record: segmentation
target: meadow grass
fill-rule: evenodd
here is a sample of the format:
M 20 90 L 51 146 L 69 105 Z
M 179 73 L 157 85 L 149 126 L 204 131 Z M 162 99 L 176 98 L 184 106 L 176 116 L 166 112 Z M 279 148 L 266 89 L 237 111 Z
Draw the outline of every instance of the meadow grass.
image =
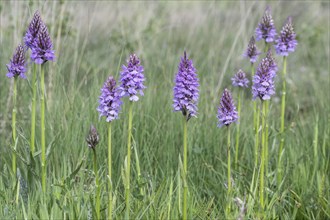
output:
M 97 110 L 99 93 L 105 79 L 110 75 L 119 78 L 119 67 L 132 52 L 138 54 L 145 69 L 146 83 L 145 95 L 134 105 L 132 134 L 131 181 L 130 218 L 135 219 L 177 219 L 182 217 L 182 145 L 183 129 L 181 121 L 182 115 L 173 112 L 172 104 L 174 80 L 179 58 L 186 48 L 196 67 L 201 86 L 198 118 L 189 121 L 188 148 L 188 218 L 203 219 L 224 219 L 227 202 L 226 192 L 227 172 L 227 130 L 216 128 L 216 117 L 221 91 L 232 84 L 230 79 L 239 68 L 250 74 L 251 64 L 242 55 L 266 7 L 265 2 L 138 2 L 58 2 L 54 1 L 38 2 L 0 1 L 0 70 L 2 76 L 0 82 L 0 219 L 64 219 L 85 219 L 95 215 L 94 211 L 95 177 L 93 171 L 93 159 L 85 141 L 90 124 L 94 124 L 100 135 L 100 142 L 96 149 L 97 153 L 99 182 L 101 189 L 107 189 L 107 137 L 108 125 L 99 120 Z M 289 219 L 330 219 L 330 190 L 329 91 L 329 2 L 314 2 L 269 2 L 277 30 L 281 27 L 287 16 L 292 16 L 299 43 L 296 52 L 289 55 L 287 62 L 287 70 L 285 128 L 285 139 L 282 156 L 282 181 L 278 186 L 276 176 L 280 141 L 281 85 L 282 58 L 275 55 L 279 68 L 276 84 L 276 95 L 270 103 L 268 116 L 269 130 L 268 174 L 265 178 L 265 207 L 263 213 L 259 207 L 258 190 L 250 189 L 255 162 L 252 94 L 247 89 L 241 97 L 240 142 L 238 157 L 238 168 L 231 169 L 232 181 L 231 197 L 244 201 L 247 208 L 246 216 L 255 219 L 264 213 L 266 219 L 274 218 Z M 28 81 L 20 81 L 17 86 L 17 150 L 12 149 L 11 121 L 13 81 L 6 78 L 6 64 L 12 56 L 13 49 L 20 41 L 36 8 L 40 10 L 43 19 L 49 28 L 57 58 L 56 62 L 47 64 L 45 75 L 46 96 L 45 102 L 47 182 L 45 195 L 41 189 L 41 164 L 40 107 L 36 108 L 35 152 L 30 156 L 31 98 L 33 94 L 32 64 L 27 73 Z M 125 159 L 127 151 L 129 101 L 125 99 L 120 119 L 112 123 L 112 179 L 113 217 L 119 219 L 125 217 Z M 108 194 L 106 190 L 101 190 L 101 217 L 107 217 Z M 17 158 L 17 178 L 11 171 L 13 151 Z M 236 219 L 240 214 L 240 208 L 231 203 L 232 215 Z M 236 127 L 231 126 L 231 140 L 234 147 Z M 38 82 L 37 101 L 42 97 L 41 88 Z M 258 49 L 263 49 L 263 42 L 257 42 Z M 233 98 L 237 103 L 237 96 L 233 92 Z M 40 83 L 40 74 L 36 75 Z

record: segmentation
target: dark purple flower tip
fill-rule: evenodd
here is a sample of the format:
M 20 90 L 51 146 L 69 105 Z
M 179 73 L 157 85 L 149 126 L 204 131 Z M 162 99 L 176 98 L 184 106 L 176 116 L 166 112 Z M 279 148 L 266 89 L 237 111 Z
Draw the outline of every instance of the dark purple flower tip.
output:
M 268 7 L 267 7 L 261 21 L 255 31 L 256 36 L 256 40 L 258 41 L 262 39 L 263 39 L 268 43 L 273 42 L 275 39 L 276 31 L 272 17 L 270 12 L 270 8 Z
M 290 54 L 288 53 L 294 52 L 297 45 L 296 35 L 292 24 L 292 18 L 290 17 L 289 16 L 286 22 L 281 31 L 281 32 L 280 36 L 276 39 L 276 46 L 275 44 L 276 53 L 282 56 L 287 56 Z
M 247 89 L 249 81 L 246 77 L 245 71 L 244 73 L 240 68 L 239 70 L 231 80 L 232 80 L 232 85 L 238 87 L 246 87 Z
M 92 124 L 89 131 L 89 133 L 86 138 L 86 142 L 87 142 L 89 148 L 94 149 L 95 149 L 96 146 L 99 142 L 99 137 L 98 133 L 96 129 Z
M 256 73 L 253 78 L 253 84 L 252 89 L 253 99 L 255 99 L 258 97 L 262 100 L 268 100 L 272 97 L 271 96 L 275 94 L 275 90 L 274 79 L 275 75 L 276 75 L 273 69 L 273 61 L 268 58 L 269 57 L 265 57 L 261 62 L 258 67 Z
M 238 113 L 236 110 L 236 108 L 230 92 L 228 89 L 225 89 L 222 96 L 220 101 L 220 105 L 218 108 L 218 116 L 217 114 L 218 122 L 218 127 L 222 127 L 224 125 L 228 126 L 232 123 L 237 121 L 238 119 Z
M 9 64 L 5 65 L 7 66 L 8 73 L 5 75 L 10 78 L 19 76 L 24 79 L 26 79 L 26 77 L 24 73 L 26 72 L 25 55 L 25 51 L 24 47 L 20 44 L 19 45 L 16 49 L 12 59 L 11 59 Z
M 122 96 L 129 96 L 129 100 L 133 102 L 135 102 L 139 100 L 138 93 L 142 96 L 144 95 L 143 91 L 146 87 L 144 85 L 145 77 L 143 73 L 144 69 L 140 62 L 139 58 L 134 54 L 132 54 L 127 62 L 128 62 L 127 66 L 123 65 L 121 73 L 120 72 L 121 77 L 120 82 L 121 82 L 121 86 L 119 88 L 121 97 Z
M 273 77 L 275 77 L 278 70 L 278 67 L 275 59 L 272 54 L 271 49 L 269 49 L 267 53 L 266 58 L 268 59 L 269 65 L 269 70 L 271 77 L 275 78 Z
M 36 39 L 38 35 L 39 31 L 43 25 L 44 25 L 40 15 L 39 11 L 37 10 L 34 15 L 31 21 L 24 37 L 24 42 L 27 47 L 31 49 L 34 45 Z
M 104 84 L 101 90 L 101 94 L 99 98 L 99 105 L 97 109 L 100 113 L 100 117 L 104 116 L 105 117 L 107 122 L 110 122 L 114 120 L 119 118 L 118 115 L 121 108 L 122 103 L 120 99 L 121 98 L 120 93 L 120 92 L 116 86 L 116 81 L 111 75 Z
M 31 55 L 31 59 L 37 64 L 42 64 L 48 61 L 53 61 L 55 60 L 55 56 L 54 51 L 52 48 L 52 42 L 49 35 L 48 30 L 46 25 L 42 23 L 36 39 L 35 39 L 33 47 L 31 48 L 32 52 Z
M 248 58 L 249 58 L 251 63 L 255 63 L 257 61 L 258 57 L 258 56 L 262 53 L 258 51 L 256 45 L 254 36 L 252 36 L 249 42 L 248 47 L 246 51 L 243 55 L 244 56 Z
M 197 106 L 199 97 L 199 81 L 196 74 L 197 70 L 194 68 L 192 60 L 189 60 L 187 57 L 186 52 L 184 52 L 184 57 L 181 57 L 180 63 L 178 67 L 178 71 L 175 80 L 175 85 L 173 89 L 174 93 L 173 104 L 174 111 L 181 111 L 188 121 L 192 116 L 196 117 L 197 111 L 198 110 Z

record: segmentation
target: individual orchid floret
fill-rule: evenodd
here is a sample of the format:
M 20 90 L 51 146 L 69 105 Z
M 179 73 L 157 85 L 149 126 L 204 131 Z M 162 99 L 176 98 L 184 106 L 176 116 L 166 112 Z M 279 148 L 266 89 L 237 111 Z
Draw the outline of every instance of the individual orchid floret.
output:
M 267 7 L 261 21 L 258 25 L 255 32 L 257 41 L 264 39 L 266 42 L 267 43 L 273 42 L 275 40 L 276 30 L 275 28 L 273 19 L 270 12 L 270 8 L 268 7 Z
M 97 109 L 100 113 L 100 117 L 104 116 L 105 117 L 107 122 L 110 122 L 116 119 L 118 119 L 118 115 L 122 104 L 120 97 L 121 99 L 120 92 L 116 86 L 116 81 L 111 75 L 104 84 L 101 90 L 101 94 L 99 98 L 99 105 Z
M 40 28 L 39 32 L 32 48 L 31 59 L 37 64 L 43 64 L 48 61 L 53 61 L 55 60 L 55 56 L 51 39 L 50 38 L 46 24 L 42 24 Z
M 186 52 L 184 52 L 184 56 L 181 59 L 180 63 L 178 67 L 178 71 L 175 80 L 175 85 L 173 89 L 174 95 L 173 101 L 173 105 L 174 111 L 181 111 L 188 121 L 192 116 L 196 116 L 198 108 L 197 106 L 199 97 L 199 81 L 196 74 L 197 70 L 194 68 L 192 60 L 188 59 Z
M 19 76 L 20 77 L 24 79 L 26 79 L 26 77 L 24 73 L 26 72 L 25 53 L 25 49 L 24 48 L 20 43 L 19 45 L 16 49 L 12 59 L 11 59 L 9 64 L 5 65 L 7 66 L 8 73 L 5 75 L 10 78 Z
M 220 105 L 218 108 L 218 116 L 217 114 L 218 122 L 218 127 L 222 127 L 224 125 L 228 126 L 232 123 L 237 121 L 238 119 L 238 113 L 236 110 L 236 108 L 230 92 L 228 89 L 225 89 L 222 96 L 220 101 Z
M 146 87 L 144 85 L 145 77 L 143 73 L 144 69 L 140 62 L 139 58 L 134 54 L 132 54 L 127 62 L 127 66 L 123 65 L 122 70 L 120 74 L 121 76 L 121 80 L 120 78 L 121 85 L 119 88 L 120 92 L 121 91 L 120 95 L 123 96 L 129 96 L 129 100 L 133 102 L 135 102 L 139 100 L 138 93 L 142 96 L 144 95 L 143 91 Z
M 246 76 L 245 72 L 243 72 L 240 68 L 233 78 L 231 78 L 232 82 L 232 85 L 236 87 L 246 87 L 247 89 L 249 81 Z
M 261 52 L 257 50 L 256 44 L 254 36 L 252 36 L 249 42 L 248 47 L 246 51 L 243 55 L 244 56 L 248 58 L 249 58 L 251 63 L 255 63 L 257 61 L 258 57 L 261 53 Z
M 281 31 L 281 32 L 280 36 L 276 39 L 276 46 L 275 44 L 276 53 L 282 56 L 287 56 L 290 54 L 288 53 L 294 52 L 297 45 L 296 35 L 293 28 L 292 22 L 292 18 L 290 17 L 289 17 L 286 22 Z

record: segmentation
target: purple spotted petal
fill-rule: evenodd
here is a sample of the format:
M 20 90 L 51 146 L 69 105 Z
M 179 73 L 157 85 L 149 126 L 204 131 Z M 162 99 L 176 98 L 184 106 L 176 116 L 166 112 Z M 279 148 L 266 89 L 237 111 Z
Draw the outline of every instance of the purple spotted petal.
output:
M 245 57 L 249 58 L 249 59 L 251 63 L 255 63 L 257 61 L 258 57 L 261 53 L 261 52 L 257 50 L 256 44 L 255 42 L 255 38 L 252 36 L 249 42 L 248 47 L 246 51 L 243 55 Z
M 291 17 L 289 17 L 286 22 L 281 31 L 281 32 L 280 36 L 276 39 L 275 49 L 277 54 L 283 56 L 287 56 L 290 54 L 288 53 L 294 52 L 297 45 L 296 35 L 293 28 L 292 21 Z
M 175 85 L 173 89 L 174 95 L 173 101 L 173 105 L 174 111 L 181 111 L 185 117 L 186 116 L 188 121 L 192 116 L 196 117 L 198 108 L 197 107 L 199 96 L 199 84 L 196 72 L 198 71 L 193 67 L 193 62 L 187 58 L 186 52 L 184 52 L 184 57 L 182 57 L 180 63 L 178 67 L 178 71 L 175 80 Z
M 257 41 L 264 39 L 267 43 L 273 42 L 275 40 L 276 32 L 276 31 L 273 19 L 270 13 L 270 9 L 269 7 L 266 9 L 261 21 L 255 31 Z
M 121 108 L 122 103 L 120 99 L 121 98 L 119 90 L 116 86 L 116 81 L 111 75 L 104 84 L 101 90 L 101 94 L 99 98 L 99 105 L 97 109 L 100 114 L 100 117 L 104 116 L 105 117 L 107 122 L 110 122 L 116 119 L 118 119 L 118 115 Z
M 236 87 L 246 87 L 247 89 L 249 81 L 246 77 L 246 75 L 240 68 L 239 70 L 231 80 L 232 80 L 232 85 Z
M 5 65 L 7 66 L 8 73 L 5 75 L 10 78 L 19 76 L 20 77 L 24 79 L 26 79 L 26 77 L 24 73 L 26 72 L 25 53 L 25 51 L 24 47 L 20 44 L 16 49 L 12 59 L 11 59 L 9 64 Z
M 272 56 L 270 51 L 269 51 L 266 57 L 262 60 L 257 69 L 256 73 L 253 78 L 253 84 L 252 89 L 253 99 L 255 99 L 258 97 L 262 100 L 269 100 L 275 93 L 274 77 L 276 76 L 277 66 L 275 60 Z
M 217 114 L 218 122 L 218 127 L 221 127 L 225 125 L 228 126 L 232 123 L 237 121 L 238 119 L 238 113 L 234 104 L 230 91 L 227 89 L 225 89 L 222 96 L 220 101 L 220 105 L 218 108 L 218 116 Z
M 51 48 L 53 47 L 48 31 L 47 27 L 43 22 L 42 24 L 39 31 L 37 36 L 31 49 L 32 51 L 31 55 L 31 59 L 37 64 L 42 64 L 48 61 L 54 61 L 55 59 L 55 54 L 53 49 Z
M 142 96 L 144 95 L 143 91 L 146 87 L 144 85 L 145 77 L 143 73 L 144 69 L 140 62 L 139 58 L 134 54 L 133 53 L 128 61 L 128 62 L 127 66 L 123 65 L 122 67 L 121 76 L 120 83 L 121 81 L 121 86 L 119 87 L 120 95 L 123 96 L 129 96 L 129 100 L 133 102 L 135 102 L 139 100 L 138 94 Z

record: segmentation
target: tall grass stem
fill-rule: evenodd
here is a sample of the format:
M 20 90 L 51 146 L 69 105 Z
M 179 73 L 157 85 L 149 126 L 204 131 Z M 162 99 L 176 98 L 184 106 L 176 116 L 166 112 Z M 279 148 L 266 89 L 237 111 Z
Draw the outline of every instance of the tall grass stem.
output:
M 16 76 L 14 77 L 13 94 L 13 102 L 12 119 L 12 133 L 13 143 L 13 147 L 15 151 L 12 154 L 12 168 L 14 176 L 16 177 L 16 171 L 17 167 L 16 160 L 16 151 L 17 147 L 16 134 L 16 123 L 17 103 L 17 80 L 18 76 Z
M 40 98 L 41 106 L 41 157 L 42 161 L 41 166 L 42 164 L 42 188 L 44 194 L 46 191 L 46 153 L 45 134 L 45 87 L 44 76 L 45 72 L 44 68 L 45 68 L 44 64 L 42 64 L 40 70 L 41 68 L 41 100 Z
M 238 157 L 239 145 L 240 129 L 240 124 L 241 122 L 239 121 L 237 125 L 236 124 L 237 128 L 236 135 L 235 152 L 235 167 L 237 171 L 238 165 Z M 243 92 L 239 91 L 238 96 L 238 116 L 239 120 L 240 120 L 241 110 L 241 101 L 242 93 Z
M 227 182 L 228 180 L 227 187 L 227 204 L 226 213 L 226 217 L 229 218 L 230 209 L 231 209 L 230 205 L 231 187 L 231 156 L 230 147 L 231 143 L 230 138 L 231 134 L 230 133 L 230 128 L 231 127 L 227 126 L 227 163 Z
M 183 133 L 184 131 L 183 138 L 183 159 L 184 175 L 183 181 L 184 185 L 183 200 L 183 220 L 186 220 L 187 218 L 187 196 L 188 192 L 187 173 L 188 152 L 187 137 L 188 139 L 187 130 L 187 122 L 188 122 L 186 117 L 184 117 L 183 120 Z
M 261 208 L 263 209 L 265 204 L 264 203 L 264 183 L 265 165 L 265 144 L 266 128 L 265 130 L 266 119 L 265 114 L 266 116 L 266 102 L 264 101 L 262 101 L 262 115 L 261 113 L 262 121 L 262 138 L 261 151 L 261 155 L 260 174 L 260 186 L 259 190 L 260 202 Z
M 269 105 L 270 101 L 268 100 L 264 101 L 266 102 L 265 117 L 264 115 L 265 119 L 265 166 L 266 178 L 268 175 L 268 171 L 269 155 L 269 145 L 268 147 L 269 141 L 269 125 L 268 121 L 269 109 Z
M 277 170 L 278 168 L 277 177 L 277 185 L 279 186 L 282 180 L 282 160 L 281 162 L 282 157 L 282 153 L 284 145 L 285 136 L 284 132 L 285 128 L 285 109 L 286 89 L 286 80 L 287 62 L 287 58 L 285 55 L 283 58 L 283 62 L 282 81 L 282 91 L 281 110 L 281 120 L 280 133 L 280 137 L 281 137 L 279 150 L 278 155 L 278 163 Z
M 254 127 L 253 127 L 255 131 L 257 128 L 257 118 L 258 114 L 257 113 L 257 103 L 255 102 L 253 102 L 253 117 Z M 251 75 L 252 81 L 254 76 L 255 75 L 255 71 L 253 63 L 251 61 Z
M 129 219 L 130 211 L 130 170 L 131 148 L 132 130 L 132 125 L 133 113 L 132 115 L 133 107 L 133 102 L 130 102 L 129 107 L 129 116 L 128 121 L 129 119 L 128 126 L 128 132 L 127 151 L 126 177 L 125 196 L 126 206 L 125 219 Z
M 95 148 L 93 148 L 93 165 L 95 177 L 96 189 L 95 202 L 96 218 L 99 219 L 100 219 L 100 189 L 98 173 L 97 162 L 97 154 Z
M 111 134 L 111 123 L 112 122 L 108 123 L 108 179 L 109 177 L 108 184 L 109 182 L 108 189 L 109 196 L 108 207 L 108 219 L 112 220 L 112 151 Z
M 30 145 L 30 149 L 31 155 L 33 155 L 35 150 L 35 133 L 36 115 L 36 97 L 37 85 L 36 76 L 37 68 L 37 64 L 34 63 L 33 65 L 32 78 L 32 93 L 33 91 L 32 98 L 32 103 L 31 120 L 31 130 Z
M 255 167 L 256 169 L 258 165 L 259 153 L 259 134 L 260 118 L 260 108 L 257 108 L 256 110 L 257 116 L 256 114 L 256 119 L 255 136 L 255 153 L 254 151 L 255 157 Z M 255 102 L 254 100 L 254 105 L 257 106 L 256 100 Z

